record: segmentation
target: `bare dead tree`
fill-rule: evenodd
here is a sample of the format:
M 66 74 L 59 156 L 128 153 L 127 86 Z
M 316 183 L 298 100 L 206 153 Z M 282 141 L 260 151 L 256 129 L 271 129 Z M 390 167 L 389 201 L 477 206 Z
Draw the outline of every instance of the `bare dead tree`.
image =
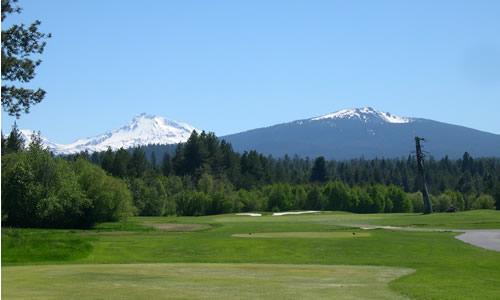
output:
M 432 205 L 430 200 L 427 186 L 425 177 L 424 166 L 424 155 L 422 151 L 421 143 L 419 142 L 424 141 L 425 141 L 425 139 L 417 136 L 416 138 L 415 136 L 416 150 L 416 154 L 418 170 L 418 173 L 420 177 L 422 186 L 421 185 L 421 190 L 423 195 L 424 207 L 424 214 L 428 214 L 432 213 Z

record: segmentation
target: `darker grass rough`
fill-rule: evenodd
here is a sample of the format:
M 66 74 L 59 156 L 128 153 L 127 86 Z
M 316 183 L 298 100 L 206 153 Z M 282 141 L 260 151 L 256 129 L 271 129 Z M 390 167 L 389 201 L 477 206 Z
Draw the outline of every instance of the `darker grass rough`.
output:
M 28 229 L 2 228 L 2 265 L 9 265 L 38 263 L 64 263 L 84 258 L 92 252 L 92 238 L 79 235 L 81 230 L 60 230 Z

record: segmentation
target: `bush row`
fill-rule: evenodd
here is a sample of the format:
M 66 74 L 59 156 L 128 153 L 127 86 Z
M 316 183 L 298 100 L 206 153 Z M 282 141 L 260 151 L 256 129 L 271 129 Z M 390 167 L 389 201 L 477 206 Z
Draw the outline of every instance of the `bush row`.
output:
M 12 153 L 2 156 L 2 223 L 8 226 L 68 228 L 83 228 L 90 227 L 99 222 L 116 221 L 133 214 L 148 216 L 179 215 L 195 216 L 236 212 L 261 211 L 316 210 L 328 210 L 347 211 L 359 213 L 373 213 L 422 212 L 423 202 L 421 193 L 405 193 L 401 187 L 393 185 L 372 184 L 360 186 L 350 186 L 339 180 L 322 183 L 293 184 L 287 183 L 277 183 L 266 185 L 248 190 L 235 188 L 230 180 L 224 177 L 216 178 L 204 172 L 196 182 L 191 176 L 164 176 L 153 171 L 148 171 L 142 176 L 122 179 L 108 175 L 104 170 L 84 159 L 67 160 L 55 157 L 35 143 L 26 150 Z M 494 208 L 494 199 L 488 194 L 464 194 L 457 191 L 447 190 L 441 194 L 431 198 L 435 211 L 446 211 L 451 207 L 461 210 Z
M 124 181 L 107 175 L 101 168 L 81 159 L 72 162 L 59 158 L 52 157 L 50 153 L 35 144 L 30 146 L 27 151 L 13 153 L 2 156 L 2 223 L 7 226 L 30 227 L 75 228 L 85 228 L 90 227 L 99 222 L 115 221 L 134 213 L 134 209 L 132 205 L 132 196 Z
M 147 175 L 143 178 L 134 178 L 128 182 L 134 198 L 134 203 L 140 215 L 205 215 L 237 212 L 260 211 L 317 210 L 328 210 L 347 211 L 359 213 L 373 213 L 422 212 L 423 208 L 422 193 L 405 193 L 402 188 L 394 185 L 387 186 L 379 184 L 352 187 L 340 181 L 331 181 L 324 184 L 304 184 L 296 185 L 284 183 L 273 184 L 250 190 L 240 189 L 236 190 L 228 180 L 222 179 L 214 179 L 211 175 L 203 174 L 197 184 L 193 184 L 189 177 L 165 176 L 152 176 Z M 456 191 L 448 190 L 437 196 L 431 196 L 431 200 L 436 211 L 446 211 L 452 207 L 461 210 L 494 208 L 494 199 L 489 195 L 465 195 Z

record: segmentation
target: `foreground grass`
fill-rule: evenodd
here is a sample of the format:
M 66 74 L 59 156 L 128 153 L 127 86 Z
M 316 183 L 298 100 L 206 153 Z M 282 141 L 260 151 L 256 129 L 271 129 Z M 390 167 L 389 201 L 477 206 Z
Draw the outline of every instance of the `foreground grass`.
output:
M 476 211 L 455 214 L 438 214 L 427 216 L 412 214 L 392 214 L 360 215 L 344 213 L 324 213 L 317 215 L 248 217 L 231 215 L 199 217 L 164 217 L 134 218 L 125 224 L 103 224 L 95 230 L 75 231 L 45 230 L 39 239 L 40 230 L 21 229 L 15 235 L 8 229 L 2 232 L 2 261 L 3 265 L 59 264 L 105 264 L 184 263 L 234 263 L 283 264 L 385 266 L 417 270 L 413 274 L 399 278 L 388 285 L 403 296 L 419 299 L 498 299 L 500 292 L 500 253 L 475 247 L 456 240 L 452 232 L 413 232 L 378 230 L 369 230 L 369 236 L 355 238 L 366 231 L 347 227 L 359 224 L 373 224 L 422 227 L 459 228 L 500 228 L 500 211 Z M 203 224 L 200 231 L 182 232 L 172 232 L 159 229 L 163 226 L 151 226 L 165 223 L 190 224 Z M 2 268 L 4 288 L 13 284 L 5 280 L 16 275 L 22 268 Z M 67 255 L 53 255 L 59 243 L 82 246 L 69 247 L 61 251 Z M 238 238 L 234 234 L 251 234 L 271 236 L 264 238 Z M 319 238 L 289 237 L 314 231 Z M 25 266 L 26 270 L 40 268 L 43 266 Z M 25 281 L 29 283 L 36 283 L 35 278 Z M 372 294 L 368 293 L 361 298 L 371 298 Z M 244 289 L 245 285 L 241 282 L 237 287 Z M 77 255 L 70 255 L 76 249 Z
M 8 267 L 2 269 L 2 277 L 6 278 L 3 283 L 2 297 L 6 299 L 25 299 L 29 298 L 46 299 L 106 299 L 110 297 L 122 299 L 196 299 L 200 298 L 217 299 L 343 299 L 363 298 L 370 294 L 370 299 L 399 299 L 403 297 L 389 289 L 388 282 L 400 276 L 409 274 L 413 270 L 398 268 L 361 266 L 279 265 L 257 264 L 135 264 L 103 265 L 94 265 L 38 266 Z

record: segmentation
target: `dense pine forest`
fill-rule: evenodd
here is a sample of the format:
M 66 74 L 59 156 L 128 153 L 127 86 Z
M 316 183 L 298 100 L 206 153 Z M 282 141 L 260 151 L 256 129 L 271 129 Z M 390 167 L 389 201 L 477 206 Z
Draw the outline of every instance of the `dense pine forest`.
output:
M 361 213 L 392 212 L 422 212 L 423 204 L 415 157 L 411 154 L 407 158 L 339 161 L 329 161 L 320 156 L 313 160 L 296 157 L 272 158 L 253 151 L 238 153 L 233 150 L 230 144 L 220 140 L 212 133 L 193 133 L 186 143 L 175 146 L 150 145 L 145 147 L 88 154 L 84 153 L 62 157 L 55 157 L 41 147 L 41 142 L 35 138 L 31 145 L 25 145 L 15 127 L 10 135 L 2 139 L 2 220 L 4 224 L 18 226 L 36 226 L 42 224 L 59 227 L 90 226 L 96 222 L 114 220 L 130 214 L 145 215 L 200 215 L 250 211 L 319 210 L 340 210 Z M 436 211 L 500 208 L 500 158 L 474 158 L 465 152 L 463 158 L 458 160 L 425 158 L 426 175 L 433 205 Z M 20 211 L 19 196 L 32 207 L 20 217 L 15 215 Z M 75 223 L 68 222 L 64 216 L 78 216 Z M 59 178 L 55 182 L 46 178 Z

